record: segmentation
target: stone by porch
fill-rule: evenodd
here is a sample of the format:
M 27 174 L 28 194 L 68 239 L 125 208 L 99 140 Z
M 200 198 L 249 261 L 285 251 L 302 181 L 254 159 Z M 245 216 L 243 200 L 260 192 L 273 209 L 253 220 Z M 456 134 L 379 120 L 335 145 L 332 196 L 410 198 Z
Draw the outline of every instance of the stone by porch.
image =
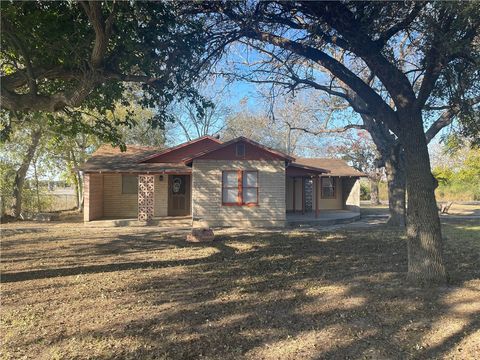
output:
M 287 213 L 286 218 L 287 226 L 318 225 L 325 226 L 346 223 L 352 222 L 356 221 L 360 219 L 360 213 L 358 212 L 346 210 L 321 210 L 318 215 L 318 217 L 315 216 L 315 212 L 295 213 Z

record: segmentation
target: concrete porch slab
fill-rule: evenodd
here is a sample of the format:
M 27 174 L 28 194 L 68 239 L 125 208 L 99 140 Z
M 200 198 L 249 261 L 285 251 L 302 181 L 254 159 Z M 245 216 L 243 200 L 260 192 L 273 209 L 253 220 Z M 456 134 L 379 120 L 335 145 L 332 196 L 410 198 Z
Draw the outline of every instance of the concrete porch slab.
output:
M 173 228 L 192 228 L 192 216 L 168 216 L 166 217 L 156 217 L 148 222 L 140 221 L 136 218 L 125 219 L 121 219 L 105 218 L 88 222 L 84 222 L 86 226 L 101 227 L 119 227 L 136 226 L 140 227 L 145 226 L 153 226 Z
M 315 225 L 321 225 L 323 226 L 339 224 L 348 223 L 356 221 L 360 219 L 360 213 L 346 210 L 321 210 L 318 217 L 315 217 L 315 212 L 306 212 L 305 214 L 297 213 L 287 213 L 286 220 L 288 226 L 302 226 L 306 225 L 310 226 Z

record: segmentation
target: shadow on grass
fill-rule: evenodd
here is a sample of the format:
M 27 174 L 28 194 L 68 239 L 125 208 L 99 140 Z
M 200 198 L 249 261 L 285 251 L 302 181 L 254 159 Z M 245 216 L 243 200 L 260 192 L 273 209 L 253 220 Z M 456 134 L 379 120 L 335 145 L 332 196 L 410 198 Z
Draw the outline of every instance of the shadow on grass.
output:
M 455 287 L 422 290 L 410 287 L 404 280 L 407 265 L 405 243 L 400 233 L 386 227 L 363 233 L 354 230 L 323 234 L 260 234 L 252 236 L 221 237 L 211 244 L 187 244 L 181 236 L 159 240 L 158 234 L 150 232 L 125 237 L 121 235 L 109 242 L 98 244 L 94 250 L 100 255 L 186 248 L 192 249 L 214 248 L 216 252 L 205 257 L 180 260 L 144 261 L 92 265 L 2 274 L 2 282 L 19 281 L 71 275 L 142 269 L 165 269 L 169 267 L 183 267 L 185 271 L 167 276 L 161 272 L 142 279 L 133 285 L 125 284 L 125 288 L 140 302 L 150 303 L 149 311 L 133 315 L 129 321 L 118 320 L 106 327 L 74 334 L 76 338 L 86 337 L 123 339 L 129 336 L 138 339 L 144 346 L 134 349 L 122 348 L 103 354 L 101 358 L 218 358 L 235 359 L 240 357 L 259 358 L 384 358 L 393 359 L 416 358 L 420 359 L 441 357 L 467 337 L 479 330 L 478 312 L 464 313 L 465 324 L 434 345 L 424 347 L 425 337 L 432 326 L 455 307 L 476 300 L 467 298 L 447 304 L 443 298 L 456 291 Z M 447 265 L 455 280 L 454 287 L 477 276 L 478 254 L 467 257 L 460 274 L 456 266 L 470 248 L 467 244 L 460 248 L 448 240 Z M 446 229 L 447 237 L 454 237 L 460 226 Z M 66 337 L 60 337 L 53 341 L 60 344 Z

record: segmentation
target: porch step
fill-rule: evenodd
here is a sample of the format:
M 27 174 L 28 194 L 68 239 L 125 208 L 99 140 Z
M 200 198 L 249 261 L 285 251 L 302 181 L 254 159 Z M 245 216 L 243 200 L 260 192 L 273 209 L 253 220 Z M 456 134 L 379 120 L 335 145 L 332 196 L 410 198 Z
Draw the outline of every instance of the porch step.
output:
M 140 221 L 137 219 L 106 219 L 94 220 L 89 222 L 85 222 L 85 225 L 89 226 L 98 227 L 119 227 L 136 226 L 140 227 L 147 226 L 153 226 L 175 228 L 192 228 L 192 219 L 189 215 L 189 217 L 169 217 L 155 218 L 147 222 Z

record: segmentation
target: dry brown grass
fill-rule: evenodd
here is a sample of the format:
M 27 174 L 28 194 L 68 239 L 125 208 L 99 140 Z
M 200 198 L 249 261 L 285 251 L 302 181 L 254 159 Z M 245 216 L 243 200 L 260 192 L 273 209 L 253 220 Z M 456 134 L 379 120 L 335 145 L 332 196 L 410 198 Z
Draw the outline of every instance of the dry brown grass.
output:
M 370 358 L 374 359 L 437 358 L 474 359 L 480 354 L 480 224 L 477 220 L 445 225 L 446 255 L 452 280 L 451 286 L 435 290 L 414 288 L 405 283 L 406 257 L 404 239 L 399 232 L 381 226 L 370 231 L 351 229 L 333 232 L 305 233 L 298 232 L 245 234 L 239 235 L 224 233 L 212 244 L 186 244 L 184 234 L 162 233 L 156 228 L 88 228 L 77 222 L 54 224 L 13 223 L 2 226 L 2 259 L 1 356 L 5 359 L 84 359 L 88 358 L 167 359 L 191 358 L 226 359 L 250 358 L 254 359 Z
M 463 216 L 480 216 L 480 204 L 472 205 L 474 204 L 462 204 L 453 202 L 449 210 L 448 215 Z M 362 203 L 361 211 L 362 215 L 388 215 L 388 204 L 373 205 L 366 203 Z

